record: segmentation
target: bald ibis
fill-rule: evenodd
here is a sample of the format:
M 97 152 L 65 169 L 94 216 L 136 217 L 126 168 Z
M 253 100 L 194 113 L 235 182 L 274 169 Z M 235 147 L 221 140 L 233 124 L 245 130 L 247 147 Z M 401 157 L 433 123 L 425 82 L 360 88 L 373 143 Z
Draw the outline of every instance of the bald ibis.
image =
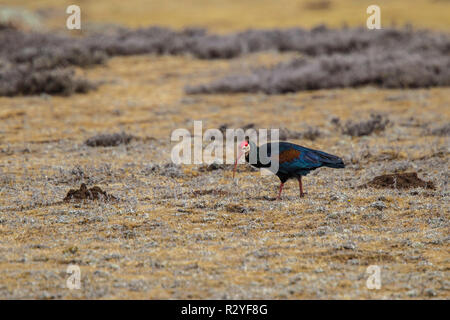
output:
M 287 142 L 276 142 L 270 143 L 257 147 L 254 142 L 246 140 L 240 143 L 238 155 L 235 162 L 233 173 L 234 178 L 238 161 L 244 154 L 246 162 L 257 168 L 267 168 L 279 177 L 281 182 L 277 199 L 280 200 L 283 187 L 285 182 L 290 179 L 297 179 L 299 183 L 300 197 L 304 197 L 302 182 L 302 176 L 306 175 L 311 171 L 321 167 L 340 168 L 344 168 L 345 166 L 342 159 L 336 156 L 320 151 L 307 148 L 302 146 Z M 279 166 L 274 165 L 271 161 L 277 161 Z M 265 160 L 260 157 L 266 157 Z M 261 148 L 264 152 L 260 152 Z

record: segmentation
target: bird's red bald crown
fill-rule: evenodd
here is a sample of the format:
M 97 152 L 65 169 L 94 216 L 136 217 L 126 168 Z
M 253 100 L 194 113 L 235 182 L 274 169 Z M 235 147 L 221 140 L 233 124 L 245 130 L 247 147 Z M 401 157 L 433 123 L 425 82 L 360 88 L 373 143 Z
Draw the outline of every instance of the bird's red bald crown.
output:
M 240 145 L 240 147 L 241 149 L 246 146 L 248 146 L 248 141 L 243 141 Z

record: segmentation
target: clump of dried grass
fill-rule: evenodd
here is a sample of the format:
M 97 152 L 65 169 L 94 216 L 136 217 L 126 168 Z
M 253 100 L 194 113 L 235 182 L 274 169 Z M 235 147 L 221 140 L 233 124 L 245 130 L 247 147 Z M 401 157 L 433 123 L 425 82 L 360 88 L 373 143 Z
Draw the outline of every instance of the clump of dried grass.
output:
M 88 80 L 76 77 L 73 70 L 57 68 L 52 70 L 48 69 L 38 70 L 26 67 L 19 67 L 15 69 L 7 69 L 0 70 L 0 96 L 14 96 L 18 94 L 27 95 L 32 95 L 44 93 L 48 94 L 65 95 L 70 95 L 76 93 L 85 93 L 95 88 L 96 86 Z
M 313 141 L 320 137 L 323 133 L 317 128 L 308 126 L 306 130 L 302 131 L 297 131 L 291 130 L 287 128 L 280 128 L 279 131 L 279 140 L 283 141 L 291 139 L 304 139 Z
M 330 0 L 317 0 L 313 1 L 309 1 L 305 3 L 303 7 L 308 10 L 326 10 L 330 9 L 331 5 L 332 4 Z
M 357 137 L 369 135 L 375 132 L 383 131 L 389 123 L 388 119 L 379 114 L 371 114 L 369 119 L 364 121 L 356 122 L 351 121 L 351 120 L 346 123 L 342 129 L 342 133 L 351 136 Z
M 183 170 L 182 170 L 181 166 L 173 163 L 168 163 L 164 164 L 151 164 L 149 165 L 143 170 L 144 174 L 155 174 L 172 178 L 179 178 L 183 176 L 184 174 Z
M 117 146 L 123 144 L 129 144 L 130 142 L 133 138 L 133 136 L 122 132 L 123 133 L 105 134 L 99 134 L 94 136 L 90 138 L 85 141 L 85 144 L 91 147 L 102 147 Z
M 428 134 L 438 136 L 450 136 L 450 123 L 447 123 L 441 126 L 437 127 L 436 127 L 427 131 Z

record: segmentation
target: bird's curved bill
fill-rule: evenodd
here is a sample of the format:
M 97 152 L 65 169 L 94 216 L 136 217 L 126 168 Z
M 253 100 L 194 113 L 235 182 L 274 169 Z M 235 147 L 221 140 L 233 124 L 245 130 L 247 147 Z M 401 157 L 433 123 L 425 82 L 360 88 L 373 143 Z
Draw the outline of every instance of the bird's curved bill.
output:
M 237 164 L 240 158 L 241 158 L 243 154 L 244 153 L 240 150 L 237 157 L 236 158 L 233 171 L 233 179 L 234 179 L 237 166 Z

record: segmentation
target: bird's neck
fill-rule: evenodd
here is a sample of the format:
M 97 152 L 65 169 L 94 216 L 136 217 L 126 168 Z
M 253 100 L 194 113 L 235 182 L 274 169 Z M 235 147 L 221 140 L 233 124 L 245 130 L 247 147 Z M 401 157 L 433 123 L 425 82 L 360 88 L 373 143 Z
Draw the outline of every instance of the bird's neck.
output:
M 268 167 L 270 167 L 270 163 L 266 164 L 261 163 L 259 155 L 260 155 L 259 151 L 259 147 L 255 147 L 257 148 L 252 148 L 250 152 L 246 154 L 245 153 L 245 158 L 246 162 L 257 168 Z M 253 152 L 256 152 L 256 163 L 251 163 L 250 160 L 250 156 L 253 155 Z

